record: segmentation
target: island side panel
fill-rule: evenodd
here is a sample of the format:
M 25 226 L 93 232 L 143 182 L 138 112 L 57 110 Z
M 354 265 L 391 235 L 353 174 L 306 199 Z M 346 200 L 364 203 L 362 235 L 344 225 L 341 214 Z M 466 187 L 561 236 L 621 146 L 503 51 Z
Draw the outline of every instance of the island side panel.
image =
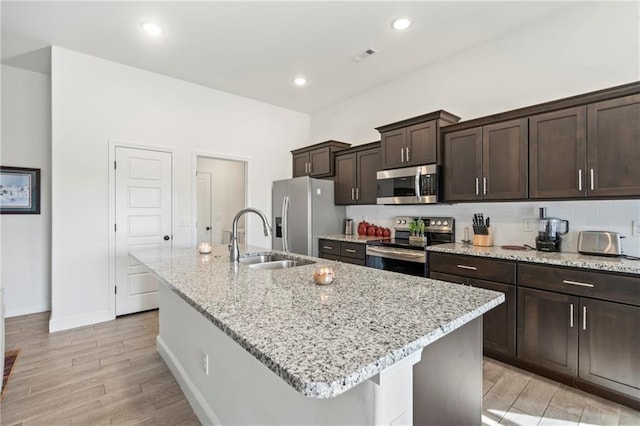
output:
M 366 381 L 344 393 L 330 399 L 318 399 L 306 397 L 293 388 L 245 350 L 165 285 L 160 284 L 159 299 L 160 334 L 158 338 L 158 350 L 176 378 L 201 422 L 205 424 L 391 424 L 396 420 L 411 420 L 411 401 L 406 398 L 412 391 L 411 373 L 415 360 L 409 360 L 400 367 L 386 373 Z M 203 355 L 208 355 L 208 375 L 203 364 Z M 402 395 L 402 401 L 396 400 Z
M 414 366 L 413 388 L 414 392 L 414 425 L 480 425 L 482 404 L 482 316 L 481 316 L 424 348 L 421 361 Z

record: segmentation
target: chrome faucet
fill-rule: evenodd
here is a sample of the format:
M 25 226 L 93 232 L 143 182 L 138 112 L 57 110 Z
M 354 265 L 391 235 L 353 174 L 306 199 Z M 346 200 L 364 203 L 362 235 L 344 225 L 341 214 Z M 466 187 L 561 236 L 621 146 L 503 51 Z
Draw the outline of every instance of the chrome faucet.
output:
M 235 263 L 239 262 L 239 251 L 237 239 L 237 224 L 241 216 L 247 213 L 252 212 L 258 215 L 262 219 L 265 237 L 271 235 L 271 228 L 266 217 L 262 211 L 252 208 L 245 208 L 237 213 L 233 220 L 232 227 L 232 231 L 230 239 L 229 247 L 230 253 L 230 262 Z

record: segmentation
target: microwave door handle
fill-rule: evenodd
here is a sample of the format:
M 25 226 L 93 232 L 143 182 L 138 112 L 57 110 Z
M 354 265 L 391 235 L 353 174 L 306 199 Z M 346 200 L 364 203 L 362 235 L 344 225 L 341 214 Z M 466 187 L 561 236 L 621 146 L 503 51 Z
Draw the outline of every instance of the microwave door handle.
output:
M 418 199 L 420 198 L 420 178 L 421 174 L 420 173 L 420 169 L 418 168 L 416 172 L 415 181 L 415 194 Z

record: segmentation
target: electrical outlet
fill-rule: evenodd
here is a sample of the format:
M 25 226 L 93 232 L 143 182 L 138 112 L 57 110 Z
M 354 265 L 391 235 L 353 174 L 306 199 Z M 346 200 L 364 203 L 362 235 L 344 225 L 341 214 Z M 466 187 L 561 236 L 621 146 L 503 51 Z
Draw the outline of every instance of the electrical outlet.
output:
M 632 222 L 632 236 L 640 236 L 640 220 L 635 220 L 633 221 Z
M 208 376 L 209 372 L 209 358 L 207 353 L 203 351 L 202 352 L 202 360 L 201 358 L 203 372 Z
M 523 219 L 523 231 L 528 232 L 535 232 L 537 229 L 538 224 L 538 220 L 536 219 L 526 218 L 528 219 Z

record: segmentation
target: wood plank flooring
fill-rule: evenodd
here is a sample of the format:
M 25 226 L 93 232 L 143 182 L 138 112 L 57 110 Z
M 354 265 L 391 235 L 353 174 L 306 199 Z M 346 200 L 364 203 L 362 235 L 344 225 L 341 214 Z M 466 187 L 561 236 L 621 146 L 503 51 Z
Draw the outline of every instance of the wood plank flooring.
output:
M 10 382 L 6 396 L 0 407 L 0 425 L 198 425 L 198 420 L 173 377 L 155 349 L 155 338 L 158 332 L 158 314 L 156 310 L 122 317 L 110 322 L 49 334 L 48 329 L 49 312 L 5 319 L 6 349 L 21 347 L 22 351 Z M 483 425 L 630 425 L 640 426 L 639 412 L 485 357 L 483 368 Z

